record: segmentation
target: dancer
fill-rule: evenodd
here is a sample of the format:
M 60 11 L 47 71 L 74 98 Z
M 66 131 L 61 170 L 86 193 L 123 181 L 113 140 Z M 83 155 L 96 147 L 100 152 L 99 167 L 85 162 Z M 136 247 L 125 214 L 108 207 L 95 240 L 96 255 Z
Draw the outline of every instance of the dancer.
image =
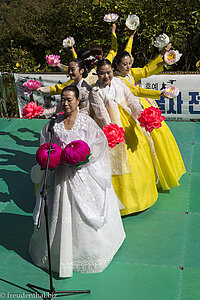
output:
M 75 140 L 83 140 L 88 144 L 92 153 L 89 162 L 79 167 L 70 167 L 65 162 L 54 170 L 49 172 L 47 182 L 47 196 L 49 215 L 49 229 L 52 265 L 52 270 L 58 273 L 60 277 L 71 277 L 74 271 L 85 273 L 95 273 L 102 272 L 108 265 L 123 242 L 125 236 L 119 210 L 119 201 L 115 193 L 111 183 L 111 173 L 108 144 L 105 136 L 103 132 L 89 116 L 78 112 L 78 108 L 79 100 L 78 96 L 79 92 L 75 86 L 70 86 L 63 89 L 61 96 L 61 101 L 64 112 L 64 114 L 58 116 L 54 129 L 53 143 L 57 144 L 63 148 L 69 143 Z M 29 251 L 34 263 L 44 269 L 48 269 L 47 251 L 44 215 L 43 215 L 40 229 L 35 228 L 30 243 Z M 37 224 L 41 198 L 40 194 L 42 187 L 42 180 L 38 189 L 36 205 L 34 211 L 34 223 Z M 41 130 L 41 144 L 49 142 L 48 124 Z M 32 175 L 32 181 L 38 182 L 40 168 L 38 165 L 33 168 Z
M 88 99 L 91 88 L 83 78 L 86 78 L 88 73 L 87 72 L 84 63 L 79 59 L 74 59 L 69 63 L 68 72 L 70 77 L 72 81 L 71 86 L 75 86 L 79 89 L 80 101 L 79 110 L 83 113 L 89 114 L 89 101 Z M 60 103 L 55 106 L 51 108 L 47 109 L 44 110 L 40 115 L 40 116 L 44 116 L 47 118 L 51 117 L 53 114 L 62 112 L 63 111 L 61 103 Z M 42 89 L 43 88 L 39 88 L 38 90 Z
M 81 50 L 76 53 L 74 48 L 72 52 L 73 58 L 78 58 L 82 60 L 85 64 L 88 70 L 88 75 L 85 79 L 86 82 L 92 87 L 98 79 L 97 75 L 96 74 L 96 65 L 99 59 L 103 58 L 103 51 L 101 46 L 99 45 L 93 45 L 90 50 L 86 48 L 81 49 Z M 72 80 L 68 80 L 67 82 L 61 84 L 57 84 L 53 86 L 41 87 L 37 90 L 45 94 L 55 95 L 59 95 L 64 87 L 70 85 L 72 82 Z M 116 27 L 115 23 L 112 23 L 111 28 L 111 48 L 106 58 L 112 62 L 114 58 L 117 53 L 117 47 Z M 59 68 L 67 73 L 68 73 L 68 66 L 62 64 L 58 64 Z
M 178 146 L 174 137 L 172 133 L 166 123 L 162 121 L 162 127 L 155 129 L 151 132 L 151 136 L 153 140 L 155 148 L 157 160 L 157 168 L 159 180 L 157 187 L 163 190 L 168 190 L 179 185 L 179 180 L 186 171 Z M 140 102 L 143 106 L 145 108 L 152 106 L 157 107 L 156 102 L 152 99 L 159 99 L 163 94 L 161 91 L 146 89 L 140 87 L 137 83 L 144 77 L 159 73 L 162 68 L 157 61 L 161 61 L 159 57 L 152 61 L 147 65 L 143 68 L 132 68 L 132 58 L 129 52 L 123 51 L 125 52 L 118 53 L 114 60 L 115 76 L 123 80 L 133 94 L 133 95 L 137 96 Z
M 135 116 L 139 116 L 142 109 L 137 99 L 130 91 L 122 80 L 113 76 L 113 70 L 110 61 L 104 59 L 98 62 L 97 71 L 99 80 L 92 89 L 89 98 L 92 107 L 95 115 L 94 117 L 102 127 L 112 123 L 122 126 L 125 131 L 125 136 L 126 144 L 120 144 L 110 150 L 112 169 L 112 182 L 117 196 L 125 207 L 125 209 L 121 211 L 122 215 L 125 215 L 144 210 L 154 204 L 158 196 L 157 192 L 154 168 L 152 161 L 152 154 L 150 149 L 151 142 L 150 135 L 141 129 Z

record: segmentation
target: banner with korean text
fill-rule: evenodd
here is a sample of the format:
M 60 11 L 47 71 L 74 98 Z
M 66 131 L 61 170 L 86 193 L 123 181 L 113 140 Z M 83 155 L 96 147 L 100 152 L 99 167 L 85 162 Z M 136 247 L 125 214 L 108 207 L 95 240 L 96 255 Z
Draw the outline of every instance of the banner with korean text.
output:
M 161 91 L 164 91 L 165 87 L 170 86 L 174 86 L 178 88 L 180 92 L 177 97 L 173 99 L 169 99 L 161 97 L 160 99 L 156 101 L 163 114 L 167 120 L 173 120 L 171 119 L 181 120 L 200 119 L 200 74 L 162 74 L 158 75 L 155 75 L 142 80 L 141 83 L 143 88 L 153 89 Z M 39 105 L 43 104 L 45 109 L 53 106 L 60 101 L 60 96 L 43 95 L 40 93 L 35 92 L 29 97 L 23 93 L 23 83 L 27 80 L 39 80 L 43 86 L 49 86 L 68 81 L 70 77 L 63 74 L 41 74 L 38 73 L 34 74 L 14 74 L 16 86 L 19 109 L 20 117 L 22 117 L 23 108 L 28 102 L 33 101 L 37 101 Z
M 178 96 L 173 99 L 169 99 L 161 97 L 160 100 L 156 100 L 159 107 L 162 111 L 162 113 L 168 120 L 171 119 L 189 120 L 192 119 L 200 119 L 200 74 L 169 74 L 165 75 L 161 74 L 159 75 L 155 75 L 148 78 L 142 79 L 142 87 L 144 88 L 153 89 L 157 90 L 164 91 L 165 87 L 170 86 L 174 86 L 178 88 L 180 92 Z

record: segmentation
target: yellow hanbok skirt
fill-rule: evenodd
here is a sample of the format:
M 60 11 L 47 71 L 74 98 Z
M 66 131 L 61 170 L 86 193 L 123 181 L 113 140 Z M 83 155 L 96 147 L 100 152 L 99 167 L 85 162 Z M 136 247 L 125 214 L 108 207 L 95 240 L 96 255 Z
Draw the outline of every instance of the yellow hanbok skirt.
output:
M 179 179 L 186 171 L 182 158 L 182 157 L 175 139 L 171 131 L 165 122 L 163 120 L 162 125 L 159 129 L 155 129 L 151 132 L 151 136 L 153 140 L 156 154 L 157 158 L 157 168 L 159 177 L 159 181 L 157 187 L 163 190 L 168 190 L 179 185 Z M 154 101 L 150 99 L 140 98 L 142 102 L 144 108 L 152 106 L 157 106 Z
M 156 184 L 155 173 L 149 146 L 148 142 L 145 136 L 140 127 L 130 115 L 119 105 L 120 115 L 121 119 L 123 128 L 125 131 L 125 136 L 128 161 L 130 169 L 130 173 L 125 174 L 121 175 L 112 175 L 112 183 L 115 191 L 120 201 L 121 201 L 125 208 L 121 210 L 121 215 L 126 215 L 137 212 L 142 211 L 148 208 L 153 205 L 156 201 L 158 196 Z

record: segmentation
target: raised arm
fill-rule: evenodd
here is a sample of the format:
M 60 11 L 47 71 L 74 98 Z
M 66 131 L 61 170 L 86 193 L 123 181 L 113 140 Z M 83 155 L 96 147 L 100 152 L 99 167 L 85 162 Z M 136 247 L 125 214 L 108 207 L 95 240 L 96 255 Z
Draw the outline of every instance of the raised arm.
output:
M 129 52 L 131 54 L 132 51 L 133 39 L 136 32 L 137 31 L 133 31 L 131 34 L 127 43 L 124 50 L 125 51 Z
M 111 48 L 107 56 L 106 55 L 106 59 L 107 59 L 112 63 L 113 60 L 117 53 L 118 47 L 117 41 L 116 30 L 116 24 L 114 23 L 112 23 L 111 28 Z

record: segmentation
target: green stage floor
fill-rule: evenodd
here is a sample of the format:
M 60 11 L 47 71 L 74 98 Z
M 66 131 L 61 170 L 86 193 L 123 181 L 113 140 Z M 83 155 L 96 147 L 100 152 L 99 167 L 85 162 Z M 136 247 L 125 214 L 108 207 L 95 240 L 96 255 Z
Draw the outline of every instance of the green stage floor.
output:
M 182 177 L 179 187 L 173 189 L 168 193 L 160 193 L 159 198 L 155 205 L 146 211 L 131 217 L 124 218 L 123 221 L 127 237 L 123 245 L 108 268 L 101 274 L 82 274 L 74 273 L 74 277 L 67 279 L 60 279 L 54 278 L 54 285 L 57 290 L 70 290 L 91 289 L 91 294 L 69 296 L 68 299 L 87 300 L 191 300 L 200 300 L 200 154 L 200 123 L 188 122 L 176 122 L 170 121 L 168 123 L 178 142 L 188 172 Z M 0 275 L 0 298 L 30 298 L 29 292 L 25 290 L 28 282 L 33 284 L 49 288 L 49 279 L 47 273 L 33 265 L 28 254 L 28 245 L 33 230 L 32 215 L 34 204 L 34 187 L 30 179 L 29 173 L 30 169 L 35 162 L 35 152 L 37 148 L 40 129 L 46 121 L 40 120 L 0 119 L 0 152 L 1 156 L 0 167 Z

